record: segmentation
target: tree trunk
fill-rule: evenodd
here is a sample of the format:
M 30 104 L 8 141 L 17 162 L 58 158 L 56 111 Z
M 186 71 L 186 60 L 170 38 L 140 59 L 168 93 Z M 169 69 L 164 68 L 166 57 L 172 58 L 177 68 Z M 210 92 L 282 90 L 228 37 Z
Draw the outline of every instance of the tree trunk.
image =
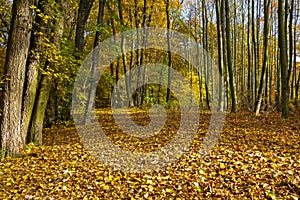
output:
M 42 133 L 44 121 L 45 114 L 49 97 L 49 94 L 51 90 L 52 75 L 42 74 L 40 80 L 37 92 L 34 106 L 30 128 L 28 135 L 27 142 L 33 142 L 40 145 L 42 144 Z M 57 13 L 53 22 L 50 41 L 55 44 L 58 51 L 62 50 L 61 49 L 61 40 L 63 35 L 64 27 L 64 21 L 61 13 Z M 66 8 L 63 0 L 56 0 L 56 4 L 60 6 L 60 11 L 63 13 Z M 45 71 L 49 71 L 49 69 L 53 69 L 54 64 L 49 61 L 46 61 L 44 69 Z
M 264 43 L 263 41 L 264 47 L 263 64 L 261 76 L 260 80 L 260 84 L 258 92 L 257 99 L 255 103 L 255 108 L 256 114 L 259 114 L 260 109 L 262 101 L 263 96 L 263 92 L 265 88 L 266 80 L 267 82 L 266 73 L 268 61 L 268 48 L 269 40 L 268 42 L 269 32 L 269 14 L 270 4 L 270 0 L 265 0 L 264 3 Z
M 296 101 L 295 99 L 296 103 L 296 106 L 297 110 L 299 110 L 299 103 L 300 99 L 299 95 L 300 81 L 300 72 L 298 73 L 298 77 L 295 87 L 295 93 L 296 97 L 295 95 Z M 300 115 L 300 112 L 298 111 L 299 113 Z
M 279 56 L 280 58 L 280 54 L 277 50 L 277 54 L 276 71 L 276 90 L 275 99 L 277 110 L 278 111 L 282 110 L 281 109 L 281 104 L 280 97 L 281 89 L 280 91 L 281 85 L 281 74 L 280 76 L 281 72 L 280 63 Z
M 172 61 L 171 44 L 171 27 L 170 10 L 170 0 L 165 0 L 166 8 L 167 26 L 167 35 L 168 53 L 168 67 L 169 65 L 168 74 L 168 80 L 167 89 L 166 102 L 169 103 L 170 103 L 171 97 L 171 73 Z
M 34 19 L 34 13 L 30 6 L 34 5 L 34 0 L 14 0 L 13 2 L 11 27 L 9 36 L 5 67 L 5 73 L 9 80 L 5 84 L 4 88 L 3 107 L 3 114 L 1 122 L 1 141 L 2 157 L 18 154 L 21 149 L 24 148 L 26 135 L 22 134 L 21 129 L 23 89 L 25 79 L 26 65 L 30 44 L 31 33 Z
M 94 102 L 96 94 L 97 83 L 95 81 L 93 77 L 96 72 L 97 67 L 98 63 L 99 49 L 100 47 L 98 46 L 100 42 L 100 33 L 99 29 L 96 32 L 94 43 L 94 48 L 92 60 L 92 65 L 90 75 L 90 86 L 91 90 L 89 92 L 87 101 L 86 106 L 84 121 L 84 124 L 90 123 L 90 113 L 92 110 L 94 106 Z M 100 28 L 103 22 L 105 0 L 99 0 L 98 19 L 98 27 Z
M 205 0 L 202 0 L 202 11 L 203 29 L 202 33 L 203 35 L 203 46 L 205 51 L 208 51 L 208 24 L 207 9 L 205 4 Z M 204 56 L 204 72 L 205 84 L 206 100 L 206 104 L 208 109 L 210 110 L 210 106 L 209 95 L 213 95 L 214 94 L 209 94 L 208 83 L 214 80 L 209 80 L 208 60 L 207 56 Z M 207 53 L 208 55 L 208 52 Z
M 228 0 L 225 0 L 225 6 L 226 24 L 226 29 L 227 47 L 228 69 L 229 79 L 231 99 L 231 106 L 232 104 L 231 112 L 235 113 L 236 111 L 236 100 L 234 82 L 234 78 L 232 62 L 231 45 L 231 41 L 230 36 L 231 32 L 230 25 L 230 19 L 229 12 L 230 12 L 229 8 L 229 4 Z
M 223 66 L 224 66 L 223 70 L 224 82 L 224 94 L 225 92 L 224 99 L 224 106 L 227 110 L 228 104 L 228 96 L 229 94 L 228 89 L 229 91 L 228 84 L 229 82 L 227 64 L 228 66 L 228 59 L 227 54 L 228 54 L 227 50 L 227 46 L 226 29 L 226 20 L 224 0 L 221 0 L 221 9 L 220 7 L 221 13 L 221 27 L 223 38 L 222 42 L 223 50 Z
M 26 136 L 28 132 L 33 112 L 38 84 L 38 73 L 42 48 L 41 43 L 45 33 L 46 33 L 45 29 L 41 28 L 47 26 L 44 22 L 41 16 L 37 15 L 33 29 L 32 33 L 31 46 L 29 52 L 29 56 L 27 62 L 26 74 L 26 78 L 24 88 L 23 107 L 22 114 L 21 131 L 22 135 Z M 37 9 L 39 9 L 41 13 L 45 13 L 45 6 L 47 6 L 45 0 L 40 0 Z
M 147 18 L 147 0 L 144 0 L 143 11 L 142 26 L 143 30 L 142 39 L 142 46 L 145 47 L 141 49 L 141 65 L 143 65 L 144 61 L 146 58 L 145 49 L 147 49 L 147 44 L 148 34 L 145 30 Z M 142 106 L 144 102 L 147 94 L 146 93 L 147 87 L 145 83 L 147 78 L 147 68 L 143 66 L 143 68 L 142 66 L 143 72 L 142 85 L 140 89 L 141 89 L 141 104 Z
M 42 134 L 44 118 L 48 100 L 51 87 L 51 83 L 52 77 L 48 75 L 42 75 L 41 81 L 40 82 L 39 89 L 37 93 L 36 100 L 34 108 L 31 125 L 28 137 L 27 142 L 33 142 L 40 145 L 42 144 Z
M 77 23 L 76 30 L 75 40 L 75 44 L 76 52 L 77 50 L 80 54 L 83 51 L 85 42 L 84 37 L 85 26 L 87 22 L 94 0 L 80 0 L 78 11 Z
M 293 17 L 294 9 L 294 0 L 291 0 L 290 14 L 290 18 L 288 30 L 289 30 L 289 60 L 288 77 L 288 82 L 289 82 L 292 70 L 293 64 L 293 60 L 292 62 L 293 56 L 293 40 L 297 38 L 293 38 L 293 21 L 294 15 Z
M 242 1 L 242 33 L 242 39 L 241 56 L 242 57 L 241 60 L 241 90 L 239 94 L 240 94 L 241 99 L 245 99 L 245 67 L 246 56 L 245 53 L 245 20 L 244 3 L 246 2 Z
M 248 0 L 248 28 L 247 33 L 248 51 L 248 63 L 247 86 L 247 102 L 249 105 L 251 101 L 252 103 L 252 97 L 253 95 L 252 90 L 253 92 L 252 85 L 253 87 L 252 80 L 253 80 L 251 75 L 253 63 L 252 61 L 251 63 L 252 59 L 252 50 L 251 45 L 250 28 L 250 23 L 251 19 L 250 14 L 250 0 Z
M 130 76 L 129 78 L 127 71 L 128 73 L 127 59 L 126 55 L 125 42 L 126 42 L 124 36 L 125 35 L 121 35 L 121 46 L 122 61 L 124 70 L 125 84 L 126 89 L 127 99 L 129 103 L 129 104 L 125 106 L 132 107 L 131 95 L 131 91 Z M 121 0 L 118 0 L 119 15 L 120 23 L 123 32 L 124 26 L 123 7 Z
M 216 0 L 216 5 L 217 21 L 217 25 L 218 43 L 218 61 L 220 78 L 219 93 L 219 104 L 218 102 L 219 111 L 223 112 L 224 108 L 224 99 L 222 83 L 222 77 L 224 65 L 223 56 L 223 33 L 221 27 L 221 13 L 220 8 L 221 10 L 220 2 L 221 4 L 220 0 Z
M 254 103 L 258 96 L 259 80 L 260 61 L 260 27 L 261 11 L 260 7 L 261 3 L 261 0 L 257 0 L 256 13 L 256 49 L 257 47 L 256 54 L 256 64 L 254 69 L 255 71 L 254 76 L 255 74 L 255 96 Z
M 255 0 L 252 0 L 252 11 L 251 15 L 252 19 L 252 35 L 253 53 L 253 59 L 252 78 L 252 98 L 255 102 L 256 96 L 256 77 L 256 73 L 257 59 L 257 43 L 255 35 L 256 35 L 255 26 Z
M 284 0 L 279 0 L 278 3 L 279 3 L 278 12 L 279 36 L 278 40 L 279 40 L 280 55 L 281 73 L 281 84 L 282 98 L 281 96 L 282 104 L 282 117 L 284 118 L 288 118 L 289 116 L 289 92 L 288 73 L 288 69 L 287 48 L 286 27 L 286 20 L 284 20 L 284 17 L 286 12 L 284 8 Z

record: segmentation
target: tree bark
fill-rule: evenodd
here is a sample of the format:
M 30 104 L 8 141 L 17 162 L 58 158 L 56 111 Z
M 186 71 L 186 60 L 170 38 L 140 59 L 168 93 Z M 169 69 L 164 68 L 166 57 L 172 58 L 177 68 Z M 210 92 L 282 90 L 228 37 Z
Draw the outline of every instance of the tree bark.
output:
M 226 29 L 227 47 L 227 54 L 228 60 L 227 58 L 228 64 L 229 83 L 230 85 L 231 103 L 231 112 L 235 113 L 236 111 L 236 100 L 234 83 L 234 79 L 232 62 L 231 45 L 230 32 L 231 34 L 229 12 L 230 12 L 229 8 L 229 4 L 228 0 L 225 0 L 225 6 L 226 24 Z
M 3 114 L 1 122 L 1 139 L 2 157 L 10 155 L 16 155 L 24 148 L 26 135 L 22 135 L 21 128 L 22 110 L 23 90 L 25 78 L 26 65 L 30 44 L 31 33 L 34 19 L 34 14 L 33 9 L 29 8 L 34 4 L 34 0 L 13 0 L 13 9 L 11 26 L 8 43 L 5 67 L 5 74 L 9 79 L 5 84 L 4 88 L 3 107 Z
M 279 36 L 278 40 L 279 40 L 280 55 L 281 73 L 281 88 L 282 94 L 281 98 L 282 102 L 282 117 L 284 118 L 288 118 L 289 116 L 289 92 L 288 73 L 288 69 L 287 48 L 286 27 L 286 20 L 284 19 L 286 11 L 285 12 L 284 5 L 284 0 L 279 0 L 278 3 L 279 3 L 278 12 Z
M 132 107 L 131 95 L 131 91 L 130 76 L 129 78 L 127 71 L 128 73 L 127 59 L 126 55 L 125 42 L 126 42 L 124 36 L 125 35 L 121 35 L 121 48 L 122 60 L 124 72 L 126 89 L 128 103 L 130 104 L 125 106 Z M 124 30 L 124 25 L 125 27 L 123 13 L 123 8 L 122 1 L 120 0 L 118 0 L 119 15 L 120 23 L 123 32 Z
M 252 101 L 252 97 L 253 95 L 252 90 L 253 92 L 252 85 L 253 87 L 252 80 L 253 80 L 251 75 L 253 63 L 252 60 L 253 59 L 252 54 L 252 50 L 251 45 L 252 45 L 251 41 L 250 30 L 250 22 L 252 18 L 251 19 L 250 10 L 250 0 L 248 0 L 248 28 L 247 33 L 248 51 L 248 63 L 247 86 L 247 102 L 249 105 Z
M 171 97 L 171 73 L 172 61 L 171 44 L 171 27 L 170 10 L 170 0 L 165 0 L 166 8 L 165 8 L 167 19 L 167 35 L 168 53 L 168 67 L 169 65 L 168 74 L 167 92 L 166 98 L 166 102 L 169 103 L 170 103 Z
M 226 29 L 226 20 L 224 0 L 222 0 L 220 1 L 221 7 L 220 9 L 221 13 L 221 18 L 220 23 L 221 21 L 221 27 L 223 38 L 222 42 L 223 50 L 223 66 L 224 66 L 223 70 L 224 84 L 224 108 L 227 109 L 228 105 L 228 93 L 229 95 L 228 88 L 229 90 L 228 85 L 229 82 L 227 65 L 228 63 L 227 58 L 227 46 Z
M 42 75 L 42 77 L 39 84 L 39 89 L 37 93 L 34 109 L 33 115 L 32 116 L 32 120 L 28 137 L 28 143 L 33 142 L 36 144 L 41 145 L 42 143 L 42 134 L 44 118 L 50 91 L 51 88 L 52 76 L 46 75 Z
M 262 101 L 263 96 L 263 92 L 265 88 L 265 85 L 267 81 L 266 75 L 268 60 L 268 48 L 269 40 L 268 42 L 269 32 L 269 14 L 270 4 L 270 0 L 265 0 L 264 3 L 264 43 L 263 41 L 264 46 L 263 63 L 262 71 L 260 80 L 260 84 L 258 92 L 257 99 L 255 103 L 255 108 L 256 114 L 259 114 L 260 109 Z
M 32 118 L 30 125 L 30 129 L 28 133 L 28 142 L 33 142 L 40 145 L 42 144 L 42 133 L 44 121 L 45 114 L 50 93 L 51 89 L 52 78 L 52 74 L 42 74 L 39 82 L 33 111 Z M 55 44 L 57 51 L 61 51 L 61 40 L 63 35 L 64 29 L 64 21 L 61 13 L 57 13 L 53 22 L 51 32 L 51 37 L 50 39 L 51 43 Z M 56 4 L 60 6 L 60 11 L 63 13 L 66 8 L 63 0 L 56 0 Z M 49 69 L 53 69 L 54 64 L 47 60 L 44 67 L 44 71 L 48 71 Z
M 41 43 L 46 33 L 46 29 L 41 27 L 47 27 L 47 24 L 45 24 L 41 16 L 37 15 L 33 29 L 32 33 L 31 46 L 29 52 L 29 56 L 27 61 L 26 76 L 25 84 L 24 89 L 23 106 L 22 115 L 21 129 L 22 135 L 26 136 L 29 130 L 30 122 L 32 118 L 38 84 L 38 79 L 40 59 L 42 52 L 42 47 Z M 37 9 L 39 9 L 41 13 L 45 13 L 45 6 L 48 6 L 44 0 L 40 0 Z
M 97 65 L 98 63 L 99 49 L 100 47 L 98 46 L 100 42 L 100 32 L 98 28 L 98 30 L 96 32 L 94 43 L 94 48 L 92 61 L 92 65 L 90 75 L 90 85 L 91 89 L 89 92 L 87 101 L 86 106 L 84 121 L 84 124 L 90 123 L 90 116 L 89 114 L 92 110 L 94 106 L 94 102 L 96 95 L 96 83 L 93 77 L 96 72 Z M 103 22 L 105 0 L 99 0 L 98 17 L 98 22 L 97 20 L 98 26 L 100 28 Z
M 219 93 L 219 104 L 218 102 L 219 111 L 224 111 L 224 99 L 222 83 L 222 77 L 224 65 L 223 56 L 223 33 L 221 27 L 221 10 L 220 12 L 221 7 L 220 4 L 221 4 L 220 0 L 216 0 L 216 5 L 217 21 L 217 25 L 218 43 L 218 62 L 220 78 Z
M 83 52 L 85 40 L 84 39 L 84 34 L 85 26 L 87 22 L 94 0 L 80 0 L 78 11 L 77 23 L 76 30 L 75 41 L 75 45 L 76 51 L 80 53 Z

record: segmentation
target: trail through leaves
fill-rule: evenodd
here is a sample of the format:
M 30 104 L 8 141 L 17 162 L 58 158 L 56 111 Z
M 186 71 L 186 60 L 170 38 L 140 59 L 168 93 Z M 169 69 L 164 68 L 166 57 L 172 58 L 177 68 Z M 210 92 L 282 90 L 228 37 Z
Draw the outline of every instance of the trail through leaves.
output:
M 209 125 L 209 114 L 202 114 L 200 118 L 201 124 L 190 151 L 181 157 L 178 162 L 169 165 L 164 169 L 149 173 L 130 173 L 114 170 L 93 158 L 82 145 L 74 127 L 60 127 L 44 130 L 44 146 L 38 146 L 30 145 L 22 158 L 10 158 L 0 161 L 0 199 L 110 199 L 229 199 L 300 199 L 300 140 L 299 119 L 289 120 L 284 120 L 276 116 L 270 116 L 266 115 L 257 117 L 249 113 L 227 114 L 224 130 L 220 140 L 210 154 L 200 159 L 199 154 L 203 137 Z M 99 119 L 108 137 L 117 145 L 125 149 L 133 151 L 150 151 L 161 148 L 164 142 L 168 142 L 176 131 L 178 126 L 177 116 L 167 116 L 175 120 L 169 120 L 162 131 L 155 137 L 142 141 L 137 138 L 131 137 L 123 133 L 116 127 L 110 114 L 99 114 Z M 146 115 L 134 116 L 137 121 L 143 122 L 148 119 Z

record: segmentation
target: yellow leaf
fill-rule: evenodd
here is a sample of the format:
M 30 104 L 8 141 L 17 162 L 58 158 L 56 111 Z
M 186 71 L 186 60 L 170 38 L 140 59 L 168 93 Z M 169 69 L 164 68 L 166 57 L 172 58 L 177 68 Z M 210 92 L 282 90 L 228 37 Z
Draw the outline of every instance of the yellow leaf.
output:
M 248 169 L 247 168 L 247 166 L 246 165 L 242 165 L 241 169 L 244 170 Z
M 226 175 L 226 172 L 223 170 L 222 170 L 218 172 L 220 173 L 218 174 L 222 175 Z
M 153 183 L 153 181 L 148 179 L 146 183 L 152 185 Z
M 166 191 L 168 193 L 172 193 L 173 191 L 173 189 L 171 189 L 167 188 Z
M 226 167 L 224 163 L 220 163 L 220 167 L 221 169 L 225 169 Z
M 107 185 L 106 184 L 103 188 L 103 189 L 108 190 L 109 190 L 110 187 Z
M 110 175 L 109 176 L 108 181 L 112 181 L 114 178 L 114 176 Z
M 211 172 L 210 175 L 212 176 L 214 176 L 218 173 L 214 172 Z

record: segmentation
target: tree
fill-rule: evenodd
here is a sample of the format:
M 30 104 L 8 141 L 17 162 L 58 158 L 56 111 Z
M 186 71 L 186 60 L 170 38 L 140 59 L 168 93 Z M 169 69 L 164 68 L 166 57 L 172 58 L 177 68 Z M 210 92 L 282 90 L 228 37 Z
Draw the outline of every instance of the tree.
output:
M 170 0 L 165 0 L 165 5 L 166 5 L 165 9 L 167 18 L 167 35 L 168 53 L 168 67 L 169 65 L 168 74 L 168 79 L 167 92 L 166 101 L 168 104 L 171 99 L 171 73 L 172 61 L 171 44 L 171 27 L 170 10 Z
M 229 6 L 229 2 L 228 0 L 224 0 L 225 6 L 224 5 L 225 10 L 226 20 L 226 38 L 227 44 L 226 42 L 227 50 L 227 59 L 228 63 L 227 64 L 228 68 L 229 82 L 230 86 L 231 102 L 231 112 L 235 113 L 236 111 L 236 99 L 234 83 L 234 78 L 232 62 L 231 45 L 231 35 L 230 37 L 231 31 L 230 24 L 230 20 L 229 11 L 230 13 Z
M 30 47 L 29 52 L 29 56 L 27 62 L 26 70 L 26 74 L 24 88 L 23 106 L 22 111 L 22 116 L 21 131 L 20 129 L 22 135 L 26 135 L 30 125 L 33 113 L 34 106 L 35 102 L 38 85 L 38 79 L 40 60 L 42 53 L 43 46 L 42 43 L 45 37 L 47 29 L 43 28 L 48 26 L 44 21 L 42 15 L 37 15 L 34 26 L 33 27 Z M 45 13 L 47 12 L 45 8 L 47 4 L 45 0 L 40 0 L 36 9 L 40 11 L 39 13 Z M 32 137 L 29 137 L 31 141 L 36 140 Z M 41 143 L 41 139 L 39 142 Z
M 218 61 L 220 77 L 218 78 L 222 79 L 221 78 L 223 74 L 224 63 L 223 58 L 223 33 L 221 27 L 221 4 L 221 0 L 217 0 L 216 3 L 217 22 L 217 26 L 218 42 Z M 220 80 L 219 90 L 219 110 L 222 111 L 224 110 L 223 90 L 222 85 L 222 81 L 224 80 Z
M 97 66 L 95 66 L 99 63 L 97 62 L 99 54 L 99 48 L 101 47 L 97 46 L 100 44 L 100 34 L 101 34 L 99 30 L 103 22 L 105 0 L 99 0 L 98 17 L 97 23 L 99 27 L 96 32 L 94 43 L 93 60 L 92 59 L 91 76 L 92 76 L 90 82 L 91 86 L 91 91 L 89 91 L 87 102 L 86 104 L 85 117 L 84 116 L 85 121 L 84 123 L 86 124 L 90 122 L 90 117 L 89 113 L 91 112 L 94 105 L 94 101 L 96 93 L 96 86 L 93 84 L 96 84 L 94 79 L 92 78 L 95 73 Z
M 14 0 L 13 2 L 11 27 L 8 42 L 7 53 L 4 72 L 8 78 L 8 80 L 5 84 L 4 88 L 3 107 L 3 115 L 1 121 L 1 139 L 2 157 L 9 155 L 16 155 L 24 148 L 26 136 L 25 133 L 21 132 L 21 127 L 23 95 L 24 84 L 25 80 L 26 64 L 30 45 L 31 31 L 35 17 L 33 7 L 35 0 Z
M 80 54 L 83 51 L 85 42 L 84 37 L 85 26 L 88 20 L 92 6 L 94 2 L 94 0 L 80 0 L 78 11 L 77 25 L 76 28 L 75 44 L 76 52 L 77 50 Z
M 257 99 L 255 103 L 255 107 L 256 113 L 257 115 L 259 113 L 263 96 L 263 92 L 267 81 L 266 76 L 265 78 L 266 74 L 268 61 L 268 48 L 269 40 L 268 42 L 269 32 L 269 17 L 270 5 L 271 1 L 269 0 L 265 0 L 264 3 L 264 38 L 263 45 L 264 43 L 263 60 L 263 64 L 261 76 L 260 80 L 260 84 L 258 92 Z
M 288 118 L 289 116 L 289 90 L 288 73 L 288 69 L 287 48 L 287 36 L 286 32 L 287 22 L 284 17 L 285 17 L 284 0 L 279 0 L 278 3 L 278 21 L 279 27 L 278 31 L 279 35 L 278 39 L 280 51 L 280 55 L 281 75 L 281 85 L 282 95 L 281 99 L 282 103 L 282 117 L 284 118 Z
M 252 75 L 253 61 L 252 57 L 253 53 L 252 48 L 251 37 L 250 32 L 254 30 L 251 29 L 250 22 L 253 20 L 251 15 L 250 14 L 250 10 L 251 12 L 250 6 L 251 0 L 248 0 L 248 20 L 247 37 L 247 42 L 248 46 L 247 50 L 248 56 L 248 66 L 247 71 L 248 69 L 247 76 L 247 103 L 249 104 L 252 102 L 253 90 L 253 80 Z M 248 105 L 247 105 L 248 108 L 250 106 Z M 253 27 L 253 25 L 251 22 L 252 25 Z
M 43 69 L 44 73 L 41 73 L 40 76 L 37 89 L 36 96 L 32 113 L 32 118 L 30 122 L 30 130 L 28 130 L 28 142 L 34 142 L 41 145 L 42 143 L 42 134 L 44 119 L 50 92 L 51 90 L 51 85 L 55 68 L 56 62 L 50 59 L 47 59 L 44 65 Z M 65 1 L 61 0 L 56 0 L 57 9 L 55 12 L 53 20 L 49 27 L 50 35 L 50 42 L 52 47 L 53 55 L 50 54 L 51 57 L 54 57 L 61 53 L 61 40 L 63 35 L 64 29 L 64 21 L 61 13 L 63 13 L 66 8 L 65 4 L 64 6 Z M 43 6 L 49 6 L 49 1 L 44 1 L 47 3 Z

